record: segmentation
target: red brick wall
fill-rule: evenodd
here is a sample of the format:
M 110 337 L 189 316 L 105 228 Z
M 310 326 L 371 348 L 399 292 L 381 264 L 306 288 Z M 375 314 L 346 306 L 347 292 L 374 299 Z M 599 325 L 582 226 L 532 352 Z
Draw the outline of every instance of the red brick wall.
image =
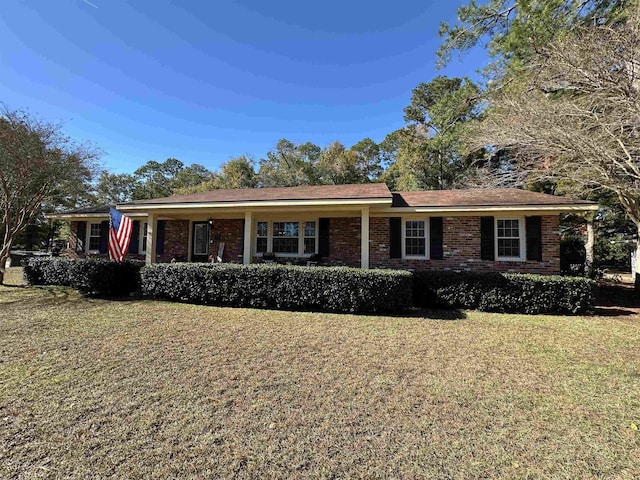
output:
M 444 260 L 389 259 L 389 217 L 371 217 L 370 222 L 370 268 L 377 268 L 468 270 L 556 274 L 560 271 L 559 222 L 559 215 L 542 216 L 542 253 L 543 261 L 509 262 L 480 260 L 480 217 L 444 217 Z M 360 267 L 361 218 L 357 217 L 330 218 L 330 255 L 322 262 L 327 265 L 342 265 Z M 228 220 L 216 220 L 210 244 L 210 252 L 215 255 L 220 242 L 225 242 L 224 262 L 242 262 L 243 234 L 243 219 L 230 219 Z M 189 220 L 172 220 L 166 222 L 164 253 L 157 258 L 157 262 L 169 262 L 173 257 L 185 262 L 188 254 Z M 69 242 L 71 249 L 75 249 L 77 222 L 71 222 Z M 130 258 L 144 258 L 144 256 L 130 255 Z M 296 259 L 285 259 L 295 263 Z M 254 262 L 262 260 L 254 257 Z M 219 240 L 215 240 L 216 235 L 220 236 Z
M 243 240 L 243 231 L 244 219 L 216 219 L 210 237 L 210 254 L 217 256 L 219 245 L 222 241 L 226 244 L 223 254 L 223 262 L 228 263 L 242 263 Z M 218 240 L 215 239 L 219 236 Z
M 346 217 L 344 218 L 330 218 L 330 241 L 329 256 L 323 260 L 323 264 L 328 265 L 336 265 L 356 267 L 361 267 L 361 217 Z
M 390 230 L 388 217 L 371 217 L 370 222 L 370 268 L 430 269 L 490 271 L 556 274 L 560 272 L 559 223 L 559 215 L 542 216 L 542 262 L 531 261 L 520 262 L 488 261 L 480 259 L 480 217 L 475 216 L 455 217 L 444 217 L 443 226 L 444 260 L 393 259 L 389 258 L 389 246 Z
M 156 256 L 157 263 L 164 263 L 169 262 L 174 258 L 179 261 L 187 261 L 188 252 L 189 230 L 189 220 L 170 220 L 165 222 L 164 245 L 164 250 L 162 254 Z

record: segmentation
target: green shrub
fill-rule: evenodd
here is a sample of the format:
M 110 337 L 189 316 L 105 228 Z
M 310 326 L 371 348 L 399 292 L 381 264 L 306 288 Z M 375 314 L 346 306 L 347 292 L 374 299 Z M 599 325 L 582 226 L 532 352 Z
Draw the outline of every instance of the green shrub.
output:
M 405 271 L 383 270 L 366 270 L 342 267 L 306 267 L 274 265 L 199 264 L 156 264 L 145 266 L 141 272 L 143 294 L 153 297 L 185 302 L 221 306 L 267 308 L 297 310 L 370 313 L 381 312 L 399 312 L 411 306 L 411 274 Z
M 593 305 L 595 282 L 586 278 L 521 274 L 505 274 L 484 272 L 421 271 L 414 273 L 413 280 L 414 302 L 417 306 L 428 307 L 453 307 L 485 311 L 532 314 L 551 313 L 577 313 L 591 309 Z
M 71 265 L 75 260 L 65 258 L 31 257 L 22 261 L 23 269 L 23 276 L 26 282 L 31 285 L 51 285 L 70 286 L 70 271 Z
M 139 261 L 114 262 L 102 259 L 29 258 L 23 264 L 23 274 L 26 282 L 32 285 L 52 285 L 69 286 L 78 290 L 85 295 L 114 297 L 123 296 L 140 290 L 140 270 L 144 263 Z

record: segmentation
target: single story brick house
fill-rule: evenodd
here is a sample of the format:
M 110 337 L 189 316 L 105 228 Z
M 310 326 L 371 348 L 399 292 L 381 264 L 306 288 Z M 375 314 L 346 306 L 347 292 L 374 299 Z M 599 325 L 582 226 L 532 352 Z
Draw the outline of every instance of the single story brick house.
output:
M 222 190 L 117 204 L 116 208 L 135 221 L 129 253 L 132 258 L 146 259 L 147 263 L 177 261 L 203 262 L 222 254 L 222 261 L 248 264 L 262 261 L 264 254 L 273 254 L 279 263 L 304 263 L 313 254 L 320 255 L 322 264 L 370 268 L 431 269 L 470 270 L 554 274 L 560 271 L 559 219 L 562 213 L 572 212 L 592 216 L 598 207 L 596 203 L 516 189 L 487 189 L 391 192 L 385 184 L 375 184 Z M 109 206 L 51 214 L 50 218 L 69 219 L 71 227 L 69 248 L 80 256 L 104 254 L 107 250 Z

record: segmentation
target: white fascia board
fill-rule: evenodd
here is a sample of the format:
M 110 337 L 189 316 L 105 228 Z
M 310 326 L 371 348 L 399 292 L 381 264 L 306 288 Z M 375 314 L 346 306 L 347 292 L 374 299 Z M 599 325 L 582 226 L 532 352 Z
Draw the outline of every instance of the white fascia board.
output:
M 375 215 L 389 215 L 407 213 L 485 213 L 508 212 L 537 212 L 562 213 L 579 212 L 598 211 L 598 205 L 580 204 L 565 205 L 520 205 L 498 206 L 441 207 L 434 206 L 430 207 L 393 207 L 375 210 Z
M 204 209 L 237 208 L 254 209 L 258 208 L 297 207 L 325 207 L 330 208 L 336 206 L 370 206 L 375 205 L 390 206 L 392 202 L 391 198 L 386 199 L 354 199 L 332 200 L 294 200 L 260 201 L 224 202 L 196 203 L 171 203 L 155 204 L 151 203 L 128 205 L 117 205 L 116 208 L 121 211 L 150 210 L 189 209 Z
M 109 219 L 109 213 L 102 214 L 98 213 L 76 214 L 51 213 L 50 213 L 49 214 L 45 214 L 45 218 L 50 219 L 72 219 L 79 218 L 77 219 L 96 218 L 104 218 Z
M 98 218 L 109 219 L 110 216 L 109 213 L 95 213 L 75 214 L 53 213 L 48 213 L 50 214 L 45 214 L 45 218 L 50 219 L 76 219 Z M 147 215 L 145 211 L 140 213 L 133 213 L 126 215 L 132 217 L 146 217 Z

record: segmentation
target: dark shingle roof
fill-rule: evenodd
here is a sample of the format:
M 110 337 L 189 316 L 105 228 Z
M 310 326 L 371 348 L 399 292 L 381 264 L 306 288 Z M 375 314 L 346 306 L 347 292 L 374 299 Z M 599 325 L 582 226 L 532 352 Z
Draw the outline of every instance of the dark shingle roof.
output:
M 88 215 L 93 214 L 102 215 L 109 214 L 110 205 L 102 205 L 96 206 L 88 207 L 60 212 L 56 212 L 55 215 Z
M 259 188 L 216 190 L 200 193 L 137 201 L 119 204 L 120 205 L 155 204 L 188 203 L 249 202 L 288 200 L 347 200 L 370 199 L 392 199 L 391 193 L 385 184 L 381 183 L 367 184 L 305 186 L 272 188 Z
M 473 189 L 397 192 L 393 192 L 393 207 L 459 207 L 533 205 L 571 205 L 580 204 L 591 205 L 595 203 L 583 200 L 575 200 L 565 197 L 518 189 Z

